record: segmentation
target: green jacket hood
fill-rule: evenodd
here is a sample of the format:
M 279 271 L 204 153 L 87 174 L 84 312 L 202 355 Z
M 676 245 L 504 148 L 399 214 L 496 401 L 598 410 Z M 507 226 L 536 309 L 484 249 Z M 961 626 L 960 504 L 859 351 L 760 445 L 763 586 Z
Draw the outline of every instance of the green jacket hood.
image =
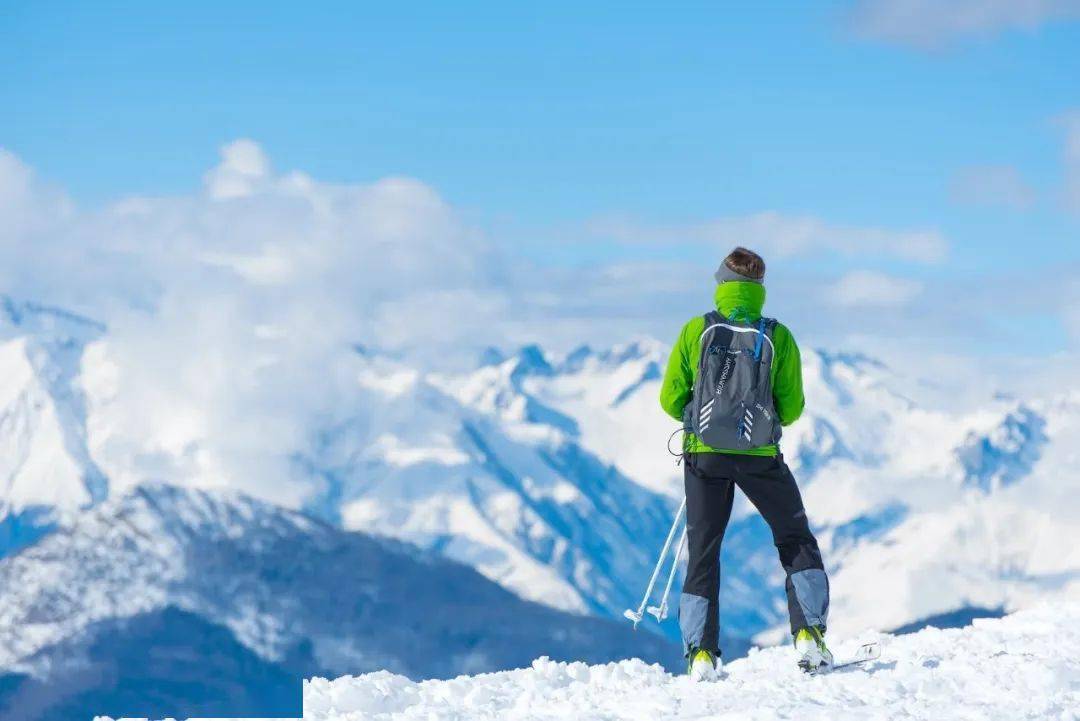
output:
M 757 283 L 738 281 L 729 281 L 717 285 L 714 295 L 715 307 L 720 314 L 729 319 L 747 322 L 752 322 L 761 317 L 766 295 L 765 287 Z

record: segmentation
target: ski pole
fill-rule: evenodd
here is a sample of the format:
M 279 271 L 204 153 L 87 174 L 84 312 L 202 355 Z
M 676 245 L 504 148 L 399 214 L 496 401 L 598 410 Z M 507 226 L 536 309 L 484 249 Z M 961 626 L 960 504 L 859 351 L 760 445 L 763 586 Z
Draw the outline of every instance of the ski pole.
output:
M 687 527 L 684 525 L 682 534 L 676 549 L 672 565 L 660 604 L 659 606 L 649 607 L 648 612 L 654 616 L 658 622 L 662 621 L 667 617 L 668 607 L 667 603 L 669 596 L 687 538 Z
M 686 501 L 685 496 L 680 505 L 668 535 L 662 549 L 640 605 L 636 612 L 630 609 L 624 610 L 624 617 L 632 621 L 635 629 L 642 619 L 657 579 L 685 510 Z

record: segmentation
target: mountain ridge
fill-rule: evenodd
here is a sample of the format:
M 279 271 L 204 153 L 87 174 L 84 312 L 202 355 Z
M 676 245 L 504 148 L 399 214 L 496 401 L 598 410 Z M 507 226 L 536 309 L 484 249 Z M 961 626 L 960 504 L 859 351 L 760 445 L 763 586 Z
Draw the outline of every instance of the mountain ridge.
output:
M 291 463 L 291 483 L 285 489 L 244 483 L 270 502 L 306 511 L 338 526 L 396 538 L 472 567 L 522 597 L 576 613 L 618 617 L 626 606 L 636 605 L 681 494 L 680 470 L 663 444 L 678 427 L 656 404 L 665 346 L 643 338 L 609 349 L 581 347 L 557 356 L 534 344 L 516 353 L 492 350 L 472 371 L 431 372 L 368 345 L 343 344 L 343 363 L 354 383 L 337 408 L 316 419 L 304 444 L 292 449 L 264 449 Z M 803 354 L 808 411 L 785 432 L 782 449 L 800 484 L 838 593 L 833 629 L 846 634 L 867 627 L 890 628 L 967 606 L 1014 608 L 1050 577 L 1070 579 L 1080 564 L 1072 553 L 1021 557 L 1014 536 L 1043 547 L 1040 533 L 1070 534 L 1080 527 L 1080 508 L 1057 481 L 1062 470 L 1077 466 L 1069 440 L 1080 432 L 1080 395 L 1064 393 L 1044 399 L 1004 397 L 987 390 L 986 403 L 966 409 L 922 405 L 909 394 L 921 381 L 864 354 L 810 350 Z M 108 356 L 108 328 L 31 304 L 18 307 L 0 340 L 0 358 L 14 358 L 6 387 L 14 398 L 26 387 L 42 400 L 28 417 L 9 402 L 0 412 L 38 430 L 55 451 L 32 453 L 38 468 L 70 468 L 59 485 L 40 469 L 31 482 L 5 486 L 0 553 L 31 543 L 123 486 L 103 476 L 99 493 L 88 489 L 100 448 L 119 432 L 101 412 L 100 386 L 87 390 L 82 379 Z M 783 625 L 782 580 L 767 530 L 740 498 L 725 546 L 725 622 L 731 634 L 768 640 Z M 939 560 L 973 570 L 970 594 L 950 583 L 931 589 L 918 583 L 916 569 L 929 573 L 918 535 L 929 527 L 951 550 Z M 899 566 L 887 579 L 889 602 L 865 598 L 863 589 L 877 585 L 874 567 L 882 557 Z M 194 487 L 231 486 L 232 477 L 168 477 L 167 470 L 184 466 L 164 459 L 164 480 Z M 55 497 L 14 514 L 22 487 L 61 489 Z M 27 347 L 52 348 L 60 359 L 36 366 L 28 360 Z M 131 478 L 140 467 L 113 454 L 108 470 Z M 976 519 L 1009 518 L 1023 527 L 1011 529 Z M 113 448 L 139 448 L 138 438 L 119 437 Z M 0 426 L 0 445 L 22 438 Z M 49 382 L 71 389 L 70 393 L 48 393 Z M 656 629 L 674 639 L 673 622 Z M 177 453 L 208 453 L 207 449 L 184 447 Z M 1066 583 L 1047 588 L 1056 594 L 1070 588 Z
M 297 715 L 301 677 L 315 673 L 360 673 L 388 668 L 416 678 L 445 677 L 528 664 L 536 654 L 607 659 L 644 655 L 673 664 L 678 648 L 651 634 L 637 634 L 615 621 L 573 615 L 523 600 L 464 566 L 397 541 L 341 530 L 300 513 L 284 510 L 232 491 L 203 491 L 150 483 L 79 515 L 73 524 L 0 562 L 0 668 L 8 677 L 0 686 L 0 706 L 6 718 L 54 718 L 59 705 L 40 705 L 40 688 L 52 688 L 57 704 L 98 699 L 112 704 L 144 699 L 154 707 L 99 707 L 98 713 L 189 715 L 207 709 L 198 686 L 216 683 L 185 661 L 200 646 L 221 669 L 233 669 L 239 699 L 256 699 L 258 690 L 276 691 L 272 698 L 283 699 L 280 683 L 291 682 L 294 705 L 274 711 Z M 119 662 L 149 650 L 160 665 L 158 671 Z M 227 703 L 222 707 L 243 716 L 267 707 L 257 704 L 243 710 Z M 198 685 L 185 688 L 168 674 L 180 671 Z M 107 687 L 85 683 L 87 676 L 108 680 Z

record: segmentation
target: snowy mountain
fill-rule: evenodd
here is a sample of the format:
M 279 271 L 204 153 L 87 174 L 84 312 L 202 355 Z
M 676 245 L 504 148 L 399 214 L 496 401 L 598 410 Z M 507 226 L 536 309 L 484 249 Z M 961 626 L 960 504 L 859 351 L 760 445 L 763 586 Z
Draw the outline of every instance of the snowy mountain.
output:
M 573 615 L 522 600 L 468 568 L 399 543 L 343 531 L 301 515 L 231 493 L 217 494 L 152 484 L 79 515 L 72 524 L 0 563 L 0 692 L 0 716 L 6 719 L 72 718 L 92 711 L 116 715 L 299 715 L 301 677 L 388 669 L 415 678 L 444 677 L 527 665 L 537 655 L 597 661 L 638 656 L 670 661 L 679 655 L 677 648 L 650 634 L 636 634 L 612 621 Z
M 1080 596 L 1080 558 L 1074 549 L 1054 545 L 1080 533 L 1080 505 L 1066 490 L 1076 483 L 1077 441 L 1080 437 L 1080 392 L 1023 401 L 989 395 L 978 407 L 953 407 L 955 395 L 925 379 L 896 371 L 880 361 L 858 354 L 808 350 L 803 353 L 807 409 L 800 421 L 786 430 L 782 450 L 800 483 L 834 583 L 832 629 L 846 634 L 865 628 L 895 628 L 954 611 L 1016 609 L 1046 595 Z M 676 498 L 681 493 L 681 475 L 663 446 L 676 425 L 656 408 L 665 349 L 645 341 L 601 353 L 584 347 L 555 360 L 533 347 L 451 384 L 461 401 L 508 424 L 546 420 L 648 489 Z M 744 500 L 736 510 L 724 544 L 724 624 L 733 635 L 759 635 L 762 642 L 779 641 L 784 632 L 783 579 L 767 527 Z
M 107 494 L 107 480 L 91 457 L 86 440 L 86 399 L 78 381 L 79 367 L 84 347 L 105 332 L 104 326 L 63 311 L 14 301 L 0 295 L 0 557 L 37 539 L 60 521 L 62 514 L 100 502 Z
M 634 602 L 671 523 L 674 509 L 669 499 L 640 487 L 615 467 L 604 462 L 581 443 L 569 419 L 516 390 L 511 379 L 533 370 L 526 364 L 543 359 L 528 353 L 485 370 L 507 382 L 484 378 L 468 380 L 424 376 L 387 358 L 369 354 L 358 357 L 358 377 L 364 392 L 362 412 L 320 434 L 318 446 L 303 458 L 304 467 L 315 470 L 325 484 L 308 502 L 309 508 L 349 528 L 400 538 L 469 565 L 523 597 L 567 610 L 616 616 Z M 462 401 L 472 386 L 501 396 L 491 412 Z
M 284 456 L 293 470 L 290 486 L 251 487 L 265 500 L 309 512 L 342 527 L 397 537 L 470 565 L 523 597 L 570 611 L 617 616 L 634 601 L 670 522 L 671 500 L 644 490 L 549 421 L 512 425 L 463 405 L 444 387 L 390 356 L 342 348 L 355 382 L 342 408 L 313 421 L 302 448 L 263 450 L 266 457 Z M 198 487 L 228 487 L 234 480 L 218 472 L 208 476 L 186 471 L 194 465 L 216 466 L 207 449 L 184 442 L 172 453 L 165 444 L 124 436 L 122 426 L 111 414 L 111 393 L 125 382 L 110 366 L 108 336 L 87 353 L 87 345 L 105 333 L 102 327 L 52 309 L 9 304 L 9 326 L 0 358 L 12 358 L 1 386 L 10 408 L 0 429 L 0 442 L 11 449 L 3 458 L 14 466 L 0 497 L 0 531 L 9 539 L 4 548 L 15 549 L 107 495 L 106 468 L 113 489 L 129 489 L 149 467 L 167 481 Z M 99 452 L 109 457 L 100 467 L 92 460 Z M 109 381 L 85 384 L 86 375 Z M 210 456 L 210 463 L 191 461 Z
M 858 641 L 878 640 L 883 648 L 881 658 L 862 667 L 813 678 L 797 670 L 789 648 L 767 649 L 725 666 L 723 679 L 713 684 L 695 684 L 684 676 L 672 676 L 661 667 L 636 660 L 597 666 L 538 659 L 530 668 L 480 676 L 416 683 L 388 672 L 332 680 L 315 678 L 304 685 L 304 721 L 399 721 L 428 718 L 609 720 L 616 721 L 651 721 L 658 718 L 791 719 L 826 721 L 849 718 L 1014 720 L 1020 718 L 1075 719 L 1080 703 L 1080 663 L 1074 654 L 1060 652 L 1080 644 L 1080 604 L 1045 605 L 1001 619 L 981 620 L 962 630 L 927 629 L 905 637 L 866 633 Z M 854 641 L 844 644 L 841 651 L 856 648 Z
M 681 479 L 666 443 L 678 426 L 659 409 L 657 399 L 667 349 L 655 340 L 642 339 L 599 352 L 584 345 L 557 359 L 551 359 L 537 346 L 526 347 L 508 359 L 482 365 L 475 373 L 445 381 L 456 397 L 468 406 L 508 424 L 536 423 L 553 427 L 591 451 L 604 462 L 617 467 L 642 487 L 673 498 L 681 497 Z M 670 444 L 677 454 L 680 446 L 677 438 Z
M 303 430 L 291 446 L 261 445 L 258 429 L 243 438 L 247 475 L 236 475 L 219 454 L 221 435 L 236 432 L 230 423 L 195 422 L 182 412 L 167 430 L 124 422 L 113 411 L 113 395 L 129 381 L 111 363 L 111 340 L 104 327 L 60 311 L 8 302 L 0 345 L 1 442 L 7 479 L 0 493 L 3 551 L 26 544 L 85 509 L 150 477 L 187 487 L 239 487 L 269 503 L 305 511 L 341 528 L 400 539 L 472 568 L 523 598 L 575 613 L 615 617 L 636 604 L 681 494 L 681 472 L 664 446 L 678 426 L 656 406 L 666 347 L 647 338 L 613 349 L 581 348 L 559 356 L 532 345 L 512 354 L 492 348 L 471 371 L 438 373 L 374 349 L 343 343 L 332 369 L 345 383 L 324 408 L 308 402 L 293 424 Z M 831 626 L 838 633 L 909 626 L 941 614 L 1012 610 L 1041 597 L 1078 594 L 1079 552 L 1060 541 L 1080 532 L 1080 505 L 1072 492 L 1080 433 L 1080 392 L 1013 400 L 987 389 L 981 403 L 960 405 L 953 390 L 863 355 L 804 349 L 807 413 L 785 432 L 782 448 L 800 483 L 831 574 L 834 596 Z M 724 543 L 724 628 L 727 635 L 769 642 L 783 636 L 783 580 L 767 528 L 745 502 L 739 502 Z M 288 472 L 264 483 L 261 471 L 280 466 Z M 676 636 L 671 620 L 660 631 Z M 171 402 L 164 389 L 155 403 Z
M 794 426 L 788 449 L 802 462 L 809 447 L 817 459 L 815 428 L 828 423 L 846 450 L 816 463 L 799 462 L 806 502 L 817 524 L 833 570 L 833 628 L 846 634 L 867 627 L 894 628 L 924 617 L 964 608 L 1015 609 L 1052 595 L 1075 597 L 1080 593 L 1080 554 L 1060 546 L 1060 540 L 1080 532 L 1080 504 L 1068 497 L 1068 486 L 1076 483 L 1076 441 L 1080 436 L 1080 394 L 1066 392 L 1056 397 L 1020 401 L 998 398 L 966 411 L 950 407 L 951 395 L 944 389 L 930 387 L 941 407 L 913 402 L 907 393 L 927 384 L 864 358 L 844 360 L 819 352 L 807 360 L 809 423 Z

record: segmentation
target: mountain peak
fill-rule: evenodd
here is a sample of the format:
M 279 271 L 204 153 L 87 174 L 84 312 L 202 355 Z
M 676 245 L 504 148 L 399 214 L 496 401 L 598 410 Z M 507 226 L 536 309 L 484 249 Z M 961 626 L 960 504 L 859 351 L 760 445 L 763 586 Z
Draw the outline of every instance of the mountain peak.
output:
M 551 375 L 554 371 L 543 350 L 538 344 L 529 344 L 521 348 L 516 355 L 516 361 L 513 374 L 518 377 L 529 375 L 539 375 L 544 376 Z
M 478 360 L 479 367 L 495 366 L 499 365 L 506 361 L 506 355 L 498 348 L 494 346 L 488 346 L 481 351 Z
M 6 479 L 0 502 L 0 557 L 52 527 L 62 514 L 100 501 L 107 495 L 107 480 L 92 458 L 87 443 L 87 403 L 82 384 L 84 348 L 106 330 L 102 325 L 72 313 L 32 303 L 21 303 L 0 295 L 0 429 L 5 429 L 0 440 L 5 450 L 0 456 L 0 475 Z
M 970 432 L 960 447 L 956 449 L 956 456 L 963 470 L 965 485 L 977 488 L 987 494 L 998 488 L 1012 485 L 1030 472 L 1048 440 L 1045 417 L 1027 405 L 1019 404 L 1015 409 L 1007 413 L 996 426 L 984 433 Z
M 563 368 L 570 371 L 579 370 L 587 359 L 593 356 L 594 352 L 590 346 L 586 344 L 582 344 L 567 354 L 562 364 Z
M 621 363 L 633 360 L 647 359 L 652 360 L 660 360 L 666 355 L 668 348 L 660 342 L 651 338 L 641 337 L 624 344 L 614 345 L 605 355 L 605 359 L 610 362 Z
M 97 337 L 106 332 L 107 328 L 104 324 L 66 310 L 27 301 L 17 301 L 7 295 L 0 294 L 0 337 L 12 337 L 20 335 L 31 335 L 45 337 L 72 337 L 85 342 Z
M 223 489 L 212 491 L 157 482 L 148 482 L 138 485 L 129 493 L 101 504 L 96 513 L 98 519 L 108 525 L 124 520 L 141 519 L 164 537 L 181 538 L 197 534 L 207 539 L 236 538 L 254 529 L 264 533 L 292 531 L 312 532 L 321 524 L 305 515 L 257 500 L 232 489 Z

